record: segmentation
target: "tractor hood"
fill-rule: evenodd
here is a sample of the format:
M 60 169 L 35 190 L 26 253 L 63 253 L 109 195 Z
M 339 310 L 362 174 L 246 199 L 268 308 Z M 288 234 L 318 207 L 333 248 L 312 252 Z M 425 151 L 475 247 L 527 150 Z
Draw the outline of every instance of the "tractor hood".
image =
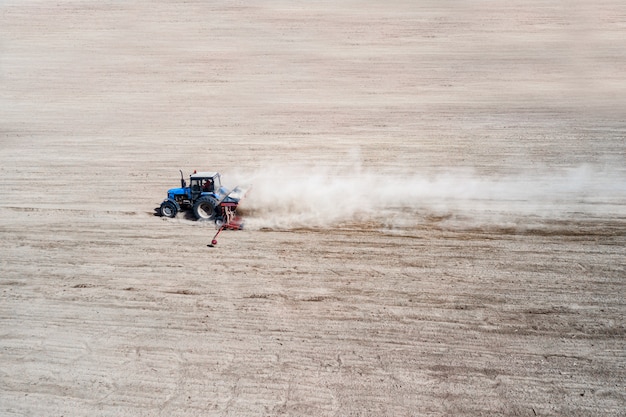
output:
M 184 188 L 182 188 L 178 187 L 180 188 L 175 188 L 169 189 L 167 193 L 169 198 L 170 197 L 176 195 L 186 194 L 186 189 Z

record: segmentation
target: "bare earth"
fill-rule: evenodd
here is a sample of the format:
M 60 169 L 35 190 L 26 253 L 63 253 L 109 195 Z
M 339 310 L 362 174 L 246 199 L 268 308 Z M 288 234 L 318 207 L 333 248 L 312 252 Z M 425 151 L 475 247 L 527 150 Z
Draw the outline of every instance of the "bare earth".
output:
M 0 416 L 503 416 L 625 416 L 626 402 L 626 7 L 622 1 L 313 1 L 30 1 L 0 0 L 0 339 Z M 253 185 L 241 209 L 248 223 L 246 230 L 221 234 L 216 248 L 207 247 L 215 228 L 180 215 L 174 220 L 153 215 L 169 188 L 179 186 L 178 171 L 219 170 L 226 185 Z

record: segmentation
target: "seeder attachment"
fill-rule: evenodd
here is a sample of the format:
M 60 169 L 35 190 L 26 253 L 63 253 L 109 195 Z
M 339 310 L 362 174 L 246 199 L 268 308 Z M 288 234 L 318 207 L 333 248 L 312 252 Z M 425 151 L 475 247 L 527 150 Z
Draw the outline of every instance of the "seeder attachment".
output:
M 224 217 L 226 221 L 220 224 L 220 222 L 216 223 L 218 225 L 218 229 L 211 242 L 208 246 L 213 247 L 218 244 L 217 237 L 224 229 L 231 230 L 239 230 L 243 229 L 243 221 L 240 216 L 235 216 L 233 212 L 228 209 Z

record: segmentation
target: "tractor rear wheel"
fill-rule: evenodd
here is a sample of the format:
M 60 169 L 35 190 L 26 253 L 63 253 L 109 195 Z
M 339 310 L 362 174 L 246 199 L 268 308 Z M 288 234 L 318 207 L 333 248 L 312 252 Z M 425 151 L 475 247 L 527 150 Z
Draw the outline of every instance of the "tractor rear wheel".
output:
M 164 201 L 161 205 L 160 207 L 161 215 L 166 217 L 173 218 L 175 217 L 178 211 L 176 205 L 171 201 Z
M 216 216 L 216 212 L 215 210 L 218 202 L 215 198 L 208 196 L 204 196 L 196 201 L 193 208 L 194 214 L 197 220 L 202 221 L 215 220 Z

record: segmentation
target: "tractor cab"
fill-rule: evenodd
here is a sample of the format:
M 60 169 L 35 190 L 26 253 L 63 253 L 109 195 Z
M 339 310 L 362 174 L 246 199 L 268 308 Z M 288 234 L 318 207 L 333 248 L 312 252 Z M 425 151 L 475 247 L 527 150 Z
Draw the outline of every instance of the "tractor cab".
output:
M 195 200 L 203 193 L 217 193 L 221 190 L 221 185 L 220 174 L 215 172 L 198 172 L 190 175 L 190 185 L 191 199 Z

